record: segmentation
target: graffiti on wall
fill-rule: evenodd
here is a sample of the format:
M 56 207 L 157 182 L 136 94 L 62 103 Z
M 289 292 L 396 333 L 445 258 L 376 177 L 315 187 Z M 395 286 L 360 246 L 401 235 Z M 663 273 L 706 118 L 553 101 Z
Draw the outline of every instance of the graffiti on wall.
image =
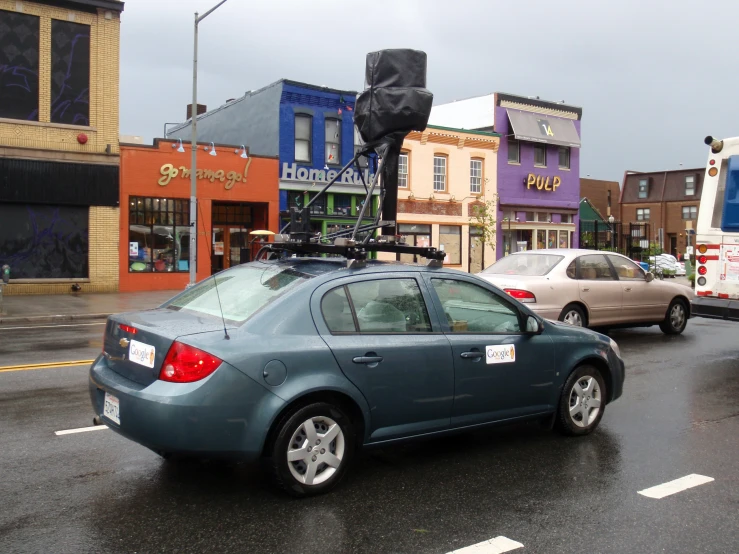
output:
M 0 10 L 0 117 L 5 118 L 38 121 L 39 115 L 39 17 Z
M 58 123 L 89 126 L 90 45 L 90 26 L 61 20 L 52 20 L 51 53 L 52 74 L 51 85 L 51 122 Z
M 0 266 L 7 263 L 11 268 L 11 279 L 62 278 L 88 278 L 89 211 L 88 207 L 8 204 L 0 204 Z

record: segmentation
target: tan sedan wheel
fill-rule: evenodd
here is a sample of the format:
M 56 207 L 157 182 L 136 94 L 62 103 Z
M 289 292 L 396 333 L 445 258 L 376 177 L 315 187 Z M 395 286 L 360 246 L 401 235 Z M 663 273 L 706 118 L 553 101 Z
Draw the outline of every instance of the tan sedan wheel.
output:
M 569 304 L 563 309 L 558 319 L 563 322 L 574 326 L 583 327 L 587 326 L 587 322 L 586 317 L 582 308 L 574 304 Z

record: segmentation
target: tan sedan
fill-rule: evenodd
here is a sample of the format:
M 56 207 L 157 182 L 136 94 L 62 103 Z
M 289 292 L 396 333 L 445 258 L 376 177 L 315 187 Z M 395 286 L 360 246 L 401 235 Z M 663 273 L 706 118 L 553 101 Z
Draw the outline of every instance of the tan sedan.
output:
M 518 252 L 501 259 L 477 275 L 507 292 L 546 319 L 563 321 L 577 326 L 596 327 L 600 326 L 615 327 L 659 325 L 662 331 L 668 334 L 681 334 L 689 318 L 693 290 L 688 286 L 656 280 L 628 257 L 616 253 L 570 249 L 550 249 Z

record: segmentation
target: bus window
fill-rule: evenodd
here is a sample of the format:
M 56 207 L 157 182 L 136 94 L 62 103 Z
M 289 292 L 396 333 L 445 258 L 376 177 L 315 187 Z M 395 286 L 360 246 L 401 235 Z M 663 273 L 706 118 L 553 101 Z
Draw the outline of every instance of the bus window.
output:
M 721 229 L 725 232 L 739 232 L 739 155 L 735 155 L 728 158 L 728 165 L 726 173 L 724 199 L 722 213 Z

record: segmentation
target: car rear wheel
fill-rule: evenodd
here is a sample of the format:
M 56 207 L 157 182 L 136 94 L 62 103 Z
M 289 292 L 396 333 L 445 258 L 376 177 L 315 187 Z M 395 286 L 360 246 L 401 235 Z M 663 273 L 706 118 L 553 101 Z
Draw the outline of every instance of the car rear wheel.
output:
M 301 497 L 324 493 L 336 486 L 345 473 L 355 448 L 355 437 L 353 427 L 349 418 L 339 406 L 321 402 L 305 406 L 290 413 L 278 423 L 274 437 L 268 449 L 269 458 L 265 460 L 271 475 L 278 486 L 293 496 Z
M 563 434 L 576 436 L 589 434 L 597 427 L 603 415 L 606 402 L 606 387 L 600 371 L 596 367 L 586 365 L 578 368 L 571 374 L 564 385 L 558 409 L 557 420 L 557 427 Z
M 673 300 L 668 308 L 665 320 L 660 325 L 660 329 L 666 334 L 679 334 L 683 332 L 687 324 L 688 314 L 685 304 L 682 300 L 677 299 Z
M 585 314 L 582 308 L 575 304 L 568 304 L 562 311 L 558 319 L 563 322 L 570 324 L 574 326 L 583 327 L 587 326 L 587 322 Z

